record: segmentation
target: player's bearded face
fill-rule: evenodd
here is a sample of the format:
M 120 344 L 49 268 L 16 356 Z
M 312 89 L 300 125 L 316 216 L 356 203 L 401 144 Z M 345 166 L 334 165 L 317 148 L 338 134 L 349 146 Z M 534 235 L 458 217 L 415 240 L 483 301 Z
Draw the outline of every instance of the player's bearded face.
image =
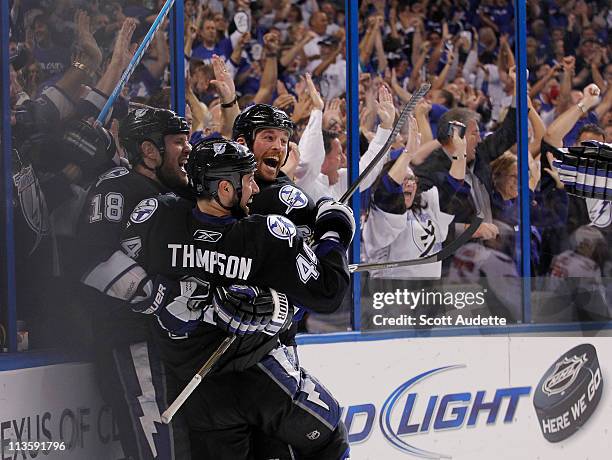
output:
M 242 208 L 246 215 L 249 215 L 250 210 L 248 205 L 252 202 L 253 195 L 257 194 L 259 192 L 259 188 L 255 180 L 255 173 L 251 173 L 242 177 L 242 193 L 241 197 L 240 206 Z
M 263 129 L 257 132 L 255 138 L 252 150 L 257 162 L 257 177 L 267 181 L 271 181 L 275 180 L 287 154 L 289 138 L 288 133 L 283 129 Z
M 185 167 L 191 151 L 191 147 L 186 134 L 174 134 L 164 136 L 165 148 L 165 152 L 162 160 L 162 164 L 158 172 L 163 183 L 170 188 L 177 187 L 186 187 L 188 182 Z

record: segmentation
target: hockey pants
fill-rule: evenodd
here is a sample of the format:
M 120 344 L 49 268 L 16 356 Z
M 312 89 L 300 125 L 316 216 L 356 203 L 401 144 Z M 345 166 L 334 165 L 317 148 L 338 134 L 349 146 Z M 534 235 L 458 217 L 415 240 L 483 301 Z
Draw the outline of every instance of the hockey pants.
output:
M 291 350 L 284 347 L 280 347 L 272 351 L 255 366 L 243 371 L 209 375 L 205 378 L 183 407 L 189 427 L 192 441 L 192 456 L 194 460 L 266 460 L 270 459 L 289 460 L 343 460 L 348 458 L 349 447 L 346 429 L 340 418 L 340 409 L 336 400 L 322 384 L 298 365 Z M 278 453 L 276 443 L 270 443 L 271 453 L 263 440 L 254 431 L 288 446 L 284 453 Z
M 180 416 L 175 418 L 171 426 L 161 423 L 161 414 L 178 393 L 176 386 L 168 379 L 156 348 L 152 343 L 144 341 L 136 343 L 128 343 L 98 351 L 97 368 L 98 379 L 103 397 L 112 408 L 118 427 L 125 458 L 129 460 L 190 460 L 189 438 L 186 427 Z

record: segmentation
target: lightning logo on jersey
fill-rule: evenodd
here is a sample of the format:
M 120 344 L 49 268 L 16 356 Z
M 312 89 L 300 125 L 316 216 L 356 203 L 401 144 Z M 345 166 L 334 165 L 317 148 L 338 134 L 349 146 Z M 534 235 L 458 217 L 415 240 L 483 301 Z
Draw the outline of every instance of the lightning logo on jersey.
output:
M 267 225 L 268 229 L 273 236 L 279 239 L 288 241 L 290 248 L 293 244 L 293 240 L 297 233 L 297 230 L 293 223 L 288 219 L 284 217 L 276 215 L 267 216 Z
M 100 176 L 99 177 L 95 187 L 98 187 L 103 181 L 120 177 L 124 176 L 129 174 L 129 170 L 124 167 L 115 167 Z
M 285 204 L 287 208 L 285 212 L 287 215 L 294 209 L 300 209 L 305 208 L 308 204 L 308 200 L 305 194 L 299 189 L 291 185 L 285 185 L 280 189 L 279 194 L 279 198 L 281 202 Z
M 212 145 L 215 153 L 214 155 L 216 158 L 216 156 L 224 153 L 226 148 L 226 144 L 222 143 L 216 143 Z
M 132 213 L 129 220 L 136 224 L 142 223 L 149 219 L 154 213 L 157 209 L 158 205 L 158 201 L 153 198 L 147 198 L 149 199 L 142 200 L 136 207 Z

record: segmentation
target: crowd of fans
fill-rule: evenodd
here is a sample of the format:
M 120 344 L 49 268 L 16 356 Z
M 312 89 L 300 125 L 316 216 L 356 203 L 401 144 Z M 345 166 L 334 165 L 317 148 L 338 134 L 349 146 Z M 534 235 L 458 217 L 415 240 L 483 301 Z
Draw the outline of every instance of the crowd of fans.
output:
M 520 322 L 520 255 L 517 251 L 519 217 L 513 2 L 509 0 L 362 0 L 359 4 L 359 141 L 363 168 L 384 143 L 400 110 L 420 84 L 430 81 L 432 88 L 394 143 L 388 156 L 362 187 L 363 257 L 368 263 L 429 256 L 461 234 L 478 214 L 484 219 L 470 240 L 449 260 L 422 269 L 373 272 L 364 284 L 364 296 L 389 287 L 388 281 L 415 289 L 474 285 L 487 289 L 489 310 Z M 608 279 L 612 270 L 612 208 L 609 201 L 580 198 L 567 194 L 551 160 L 554 148 L 576 145 L 585 140 L 612 141 L 612 11 L 607 0 L 527 1 L 531 266 L 534 283 L 534 319 L 543 320 L 610 319 L 612 310 L 612 290 Z M 326 193 L 338 198 L 347 188 L 345 1 L 301 0 L 260 1 L 184 0 L 187 117 L 192 129 L 192 143 L 209 136 L 231 136 L 226 107 L 236 98 L 241 109 L 253 103 L 269 103 L 286 111 L 297 125 L 284 171 L 315 199 Z M 19 234 L 19 251 L 34 261 L 20 277 L 60 275 L 61 257 L 72 230 L 69 218 L 92 179 L 111 163 L 103 161 L 86 165 L 31 139 L 35 132 L 70 131 L 69 117 L 96 118 L 100 100 L 111 92 L 135 48 L 146 33 L 164 2 L 151 0 L 84 1 L 78 0 L 11 0 L 11 104 L 16 110 L 46 94 L 56 107 L 51 112 L 37 111 L 37 119 L 14 118 L 16 203 L 32 238 Z M 159 32 L 120 97 L 106 126 L 116 135 L 118 122 L 131 108 L 140 106 L 169 107 L 169 47 L 165 25 Z M 311 331 L 349 327 L 345 315 L 339 323 L 312 320 Z M 20 305 L 45 303 L 45 293 L 22 295 Z M 463 123 L 467 129 L 461 142 L 452 121 Z

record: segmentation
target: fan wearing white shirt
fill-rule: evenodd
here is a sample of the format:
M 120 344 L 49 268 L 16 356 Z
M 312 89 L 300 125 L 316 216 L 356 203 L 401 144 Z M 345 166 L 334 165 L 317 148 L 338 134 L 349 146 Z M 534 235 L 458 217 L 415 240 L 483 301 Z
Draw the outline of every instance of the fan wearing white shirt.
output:
M 309 19 L 309 28 L 318 35 L 304 46 L 304 53 L 309 60 L 316 59 L 320 54 L 320 48 L 318 43 L 323 37 L 327 33 L 327 29 L 329 22 L 327 15 L 321 11 L 315 11 Z
M 339 140 L 330 136 L 327 143 L 327 150 L 324 140 L 322 125 L 324 103 L 311 80 L 307 75 L 307 85 L 310 96 L 313 102 L 313 107 L 308 124 L 299 141 L 300 161 L 295 173 L 296 183 L 316 201 L 325 196 L 339 200 L 348 187 L 348 169 L 340 167 L 342 154 L 342 146 Z M 359 167 L 360 173 L 367 167 L 382 147 L 390 134 L 395 116 L 395 109 L 391 94 L 385 86 L 381 86 L 379 90 L 377 112 L 380 122 L 375 134 L 366 152 L 360 159 Z M 380 172 L 384 161 L 380 161 L 360 186 L 362 191 L 370 187 Z
M 409 138 L 406 147 L 395 162 L 386 164 L 373 187 L 371 198 L 371 204 L 363 230 L 364 257 L 366 262 L 387 262 L 395 260 L 406 260 L 426 257 L 440 251 L 454 216 L 440 211 L 438 188 L 434 186 L 425 192 L 418 191 L 417 179 L 409 166 L 411 160 L 419 151 L 419 136 L 415 119 L 411 117 Z M 467 200 L 469 196 L 469 186 L 464 182 L 466 162 L 466 138 L 460 138 L 456 131 L 453 136 L 455 154 L 447 176 L 448 186 L 454 187 L 456 198 Z M 410 266 L 370 272 L 371 278 L 406 279 L 438 279 L 441 275 L 441 262 L 416 266 Z

